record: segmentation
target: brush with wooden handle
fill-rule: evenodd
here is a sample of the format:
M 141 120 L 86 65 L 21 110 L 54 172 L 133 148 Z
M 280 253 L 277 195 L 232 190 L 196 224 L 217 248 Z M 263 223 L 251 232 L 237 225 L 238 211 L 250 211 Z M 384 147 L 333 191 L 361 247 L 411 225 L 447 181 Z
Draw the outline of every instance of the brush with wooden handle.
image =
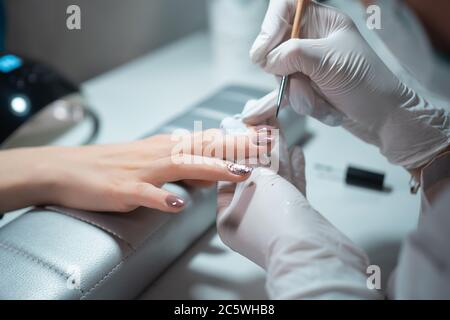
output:
M 301 30 L 301 23 L 303 15 L 308 4 L 310 0 L 297 0 L 296 10 L 293 25 L 291 36 L 291 39 L 296 39 L 300 38 Z M 278 95 L 277 104 L 277 108 L 276 117 L 278 117 L 282 102 L 286 89 L 287 85 L 289 81 L 289 75 L 283 77 L 280 86 Z

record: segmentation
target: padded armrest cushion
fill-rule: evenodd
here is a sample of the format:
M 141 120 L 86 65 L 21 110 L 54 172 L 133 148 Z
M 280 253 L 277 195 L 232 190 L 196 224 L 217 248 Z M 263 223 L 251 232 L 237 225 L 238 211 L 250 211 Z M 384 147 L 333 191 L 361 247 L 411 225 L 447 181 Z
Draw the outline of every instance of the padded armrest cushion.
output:
M 125 299 L 134 298 L 201 234 L 211 226 L 215 218 L 215 190 L 195 190 L 188 194 L 178 186 L 171 184 L 168 188 L 190 200 L 190 205 L 182 214 L 174 215 L 141 208 L 130 214 L 103 214 L 51 207 L 34 209 L 0 229 L 0 299 Z

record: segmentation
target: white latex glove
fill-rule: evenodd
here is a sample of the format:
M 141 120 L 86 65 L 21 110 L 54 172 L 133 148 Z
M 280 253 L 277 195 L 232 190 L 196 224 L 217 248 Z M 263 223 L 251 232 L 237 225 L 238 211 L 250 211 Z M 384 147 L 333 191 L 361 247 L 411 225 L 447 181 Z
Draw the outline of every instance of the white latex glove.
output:
M 246 205 L 246 195 L 251 192 L 252 188 L 261 175 L 261 188 L 265 187 L 263 181 L 269 181 L 273 179 L 278 179 L 285 180 L 281 176 L 285 177 L 286 180 L 292 182 L 295 191 L 300 190 L 301 193 L 306 194 L 306 183 L 304 173 L 305 162 L 303 153 L 299 147 L 295 147 L 289 152 L 283 136 L 279 131 L 274 135 L 276 127 L 265 125 L 270 131 L 270 137 L 275 140 L 272 142 L 273 146 L 270 153 L 270 162 L 278 162 L 278 165 L 274 168 L 267 165 L 266 168 L 260 168 L 253 170 L 255 171 L 252 182 L 246 185 L 226 182 L 219 182 L 218 187 L 219 192 L 218 199 L 218 218 L 217 223 L 219 233 L 226 244 L 228 239 L 240 241 L 233 234 L 227 235 L 227 231 L 234 233 L 232 229 L 226 228 L 230 220 L 234 223 L 235 219 L 233 215 L 237 207 Z M 240 115 L 226 118 L 221 122 L 221 129 L 225 131 L 227 135 L 247 133 L 249 129 L 242 121 Z M 257 255 L 252 260 L 263 267 L 262 259 L 257 250 L 248 250 L 244 249 L 243 252 L 253 252 Z M 276 125 L 276 119 L 273 117 L 265 121 Z M 238 216 L 244 213 L 244 210 L 238 209 Z M 256 129 L 263 127 L 260 123 Z M 243 244 L 247 243 L 244 240 Z
M 418 168 L 428 162 L 449 145 L 450 121 L 448 113 L 432 105 L 425 99 L 399 81 L 374 52 L 362 37 L 353 23 L 346 15 L 332 8 L 313 2 L 308 7 L 303 18 L 302 39 L 288 40 L 294 13 L 296 0 L 271 0 L 261 33 L 256 40 L 251 51 L 252 60 L 263 67 L 267 72 L 280 76 L 291 74 L 291 79 L 287 94 L 289 104 L 299 113 L 312 115 L 326 123 L 334 125 L 342 123 L 351 132 L 363 140 L 379 147 L 382 154 L 393 164 L 401 165 L 408 169 Z M 259 102 L 251 102 L 243 114 L 244 121 L 249 124 L 258 123 L 266 116 L 275 113 L 275 101 L 273 93 Z
M 366 255 L 316 211 L 310 205 L 303 194 L 305 189 L 304 160 L 302 151 L 298 148 L 293 148 L 290 156 L 293 173 L 292 183 L 267 168 L 256 168 L 248 180 L 237 185 L 226 183 L 219 183 L 217 228 L 221 239 L 231 248 L 267 270 L 267 289 L 271 299 L 331 298 L 379 298 L 378 292 L 367 289 L 365 271 L 369 262 Z
M 305 192 L 305 181 L 304 176 L 297 177 L 298 187 L 289 182 L 269 169 L 265 168 L 255 168 L 248 183 L 235 184 L 226 182 L 219 182 L 217 228 L 222 240 L 233 249 L 264 268 L 266 265 L 267 253 L 272 242 L 277 241 L 277 237 L 284 236 L 289 237 L 289 233 L 298 234 L 298 223 L 294 223 L 299 215 L 294 206 L 309 207 L 308 203 L 301 192 Z M 303 154 L 300 149 L 294 149 L 292 153 L 292 161 L 298 165 L 296 172 L 304 170 L 304 161 Z

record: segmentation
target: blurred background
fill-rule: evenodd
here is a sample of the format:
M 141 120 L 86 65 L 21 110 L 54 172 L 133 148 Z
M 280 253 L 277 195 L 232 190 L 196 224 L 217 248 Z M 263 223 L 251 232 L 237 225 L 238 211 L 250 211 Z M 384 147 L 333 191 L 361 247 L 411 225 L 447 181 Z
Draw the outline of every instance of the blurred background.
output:
M 142 55 L 197 31 L 211 30 L 212 36 L 212 50 L 225 71 L 229 70 L 230 62 L 234 62 L 235 69 L 241 69 L 248 66 L 248 51 L 254 38 L 258 32 L 269 0 L 101 0 L 0 0 L 5 5 L 6 21 L 6 49 L 11 52 L 48 63 L 64 74 L 74 82 L 80 83 Z M 384 28 L 376 33 L 383 38 L 388 38 L 388 44 L 401 52 L 400 60 L 406 63 L 414 57 L 410 67 L 417 78 L 428 76 L 433 68 L 428 63 L 416 63 L 417 59 L 413 54 L 429 54 L 429 43 L 422 42 L 417 43 L 417 34 L 423 32 L 404 23 L 410 19 L 396 0 L 354 0 L 342 1 L 328 0 L 328 4 L 338 7 L 363 23 L 366 16 L 361 7 L 354 4 L 375 2 L 382 7 Z M 82 31 L 73 31 L 66 29 L 67 7 L 74 4 L 81 8 Z M 433 86 L 444 92 L 449 88 L 440 81 L 435 81 Z M 420 1 L 408 0 L 409 7 L 416 9 Z M 425 29 L 430 30 L 426 17 L 419 15 Z M 403 34 L 392 34 L 393 30 L 401 30 L 403 25 Z M 431 37 L 435 45 L 443 42 Z M 363 35 L 367 37 L 367 28 L 362 28 Z M 439 73 L 442 68 L 440 67 L 432 71 Z M 355 9 L 360 11 L 354 15 L 351 11 Z M 436 46 L 441 49 L 446 47 Z
M 207 27 L 207 11 L 206 0 L 93 0 L 4 0 L 7 18 L 6 50 L 48 63 L 77 83 L 84 81 L 188 34 Z M 81 10 L 82 31 L 71 31 L 66 28 L 67 7 L 73 4 L 80 6 Z
M 54 67 L 76 83 L 80 83 L 124 63 L 192 33 L 196 31 L 207 30 L 209 21 L 213 21 L 211 31 L 219 36 L 215 38 L 217 45 L 214 50 L 220 60 L 243 60 L 242 57 L 248 57 L 248 50 L 259 29 L 269 0 L 234 0 L 230 1 L 216 0 L 94 0 L 0 0 L 4 2 L 7 19 L 6 28 L 6 50 L 47 63 Z M 74 4 L 81 8 L 82 31 L 66 29 L 67 7 Z M 237 46 L 238 41 L 244 42 L 244 46 Z

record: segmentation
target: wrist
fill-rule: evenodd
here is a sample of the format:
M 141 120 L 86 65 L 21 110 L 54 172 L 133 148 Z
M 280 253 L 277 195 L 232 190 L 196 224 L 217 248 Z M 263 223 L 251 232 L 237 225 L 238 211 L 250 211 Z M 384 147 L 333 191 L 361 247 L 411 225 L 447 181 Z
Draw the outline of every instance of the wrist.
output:
M 30 149 L 31 155 L 30 157 L 32 161 L 28 163 L 27 182 L 25 189 L 32 193 L 31 198 L 33 205 L 38 205 L 59 204 L 58 195 L 63 188 L 64 175 L 59 164 L 63 162 L 63 160 L 59 158 L 63 147 L 53 147 L 44 147 L 32 148 Z
M 422 179 L 422 177 L 423 171 L 436 159 L 440 157 L 445 154 L 449 153 L 450 151 L 450 146 L 449 146 L 446 148 L 437 155 L 431 159 L 425 164 L 417 168 L 412 169 L 408 170 L 415 182 L 419 184 L 419 187 Z
M 6 212 L 30 206 L 47 204 L 53 202 L 52 197 L 56 188 L 56 180 L 52 178 L 51 163 L 48 157 L 53 147 L 44 147 L 40 148 L 24 148 L 13 150 L 3 151 L 0 156 L 0 162 L 2 166 L 0 170 L 2 181 L 0 181 L 0 197 L 1 203 L 0 210 Z

